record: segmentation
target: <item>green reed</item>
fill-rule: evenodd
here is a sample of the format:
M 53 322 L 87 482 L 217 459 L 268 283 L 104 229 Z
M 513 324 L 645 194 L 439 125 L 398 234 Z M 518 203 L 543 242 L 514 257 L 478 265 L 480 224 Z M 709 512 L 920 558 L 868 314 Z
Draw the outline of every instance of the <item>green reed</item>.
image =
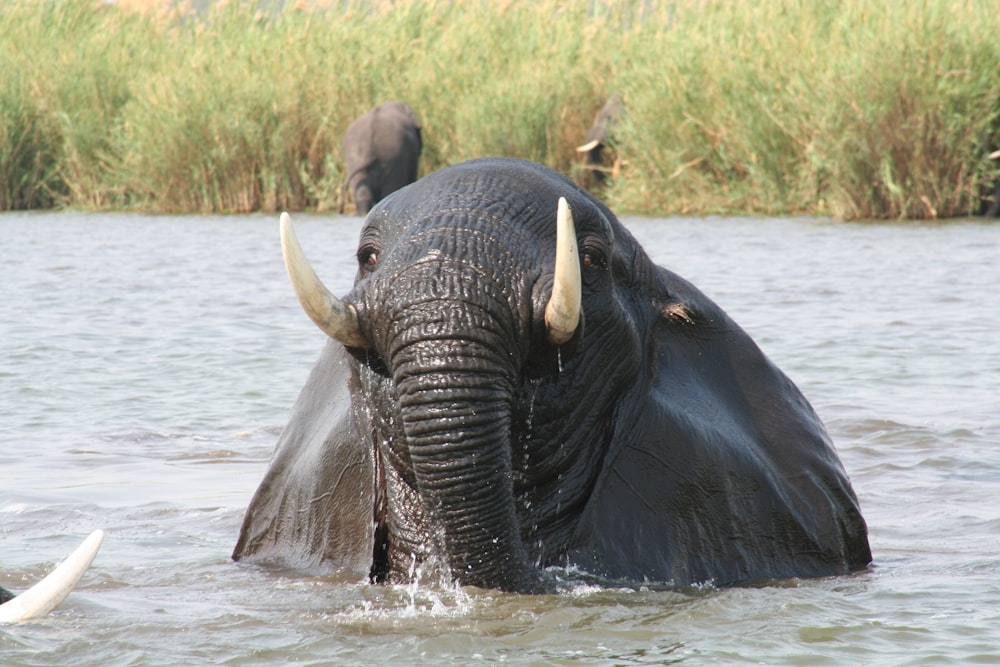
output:
M 715 211 L 829 214 L 852 218 L 941 217 L 975 213 L 988 184 L 1000 175 L 999 161 L 988 157 L 1000 144 L 1000 18 L 988 0 L 905 0 L 884 5 L 867 0 L 601 1 L 522 0 L 470 2 L 422 0 L 291 3 L 214 2 L 200 12 L 171 0 L 138 0 L 112 5 L 94 0 L 11 0 L 0 9 L 0 209 L 58 206 L 186 211 L 336 209 L 343 172 L 340 141 L 351 120 L 382 100 L 405 99 L 422 120 L 425 144 L 421 173 L 483 155 L 517 156 L 541 162 L 575 178 L 582 172 L 576 147 L 608 95 L 619 92 L 628 111 L 616 134 L 620 170 L 601 194 L 616 210 L 640 213 L 701 213 Z

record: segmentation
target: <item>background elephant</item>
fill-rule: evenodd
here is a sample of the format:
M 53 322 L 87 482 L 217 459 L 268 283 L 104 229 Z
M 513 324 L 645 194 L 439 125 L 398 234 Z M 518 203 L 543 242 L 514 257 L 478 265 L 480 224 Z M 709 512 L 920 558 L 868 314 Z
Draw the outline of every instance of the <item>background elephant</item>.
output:
M 983 207 L 983 215 L 986 217 L 1000 217 L 1000 178 L 995 183 L 992 194 L 992 198 L 988 199 L 989 203 Z
M 992 192 L 984 198 L 987 203 L 981 208 L 984 216 L 988 217 L 1000 217 L 1000 176 L 993 182 Z M 995 150 L 987 156 L 992 160 L 1000 160 L 1000 150 Z
M 412 110 L 405 102 L 397 101 L 380 104 L 356 120 L 348 127 L 343 140 L 343 154 L 346 162 L 347 176 L 341 188 L 341 213 L 344 209 L 345 189 L 349 185 L 359 214 L 367 214 L 374 204 L 390 194 L 416 180 L 418 160 L 422 149 L 421 127 Z
M 341 300 L 330 295 L 305 261 L 286 216 L 282 220 L 283 247 L 290 275 L 307 313 L 331 337 L 296 403 L 268 471 L 245 516 L 233 559 L 341 573 L 375 581 L 408 582 L 416 566 L 462 584 L 533 593 L 552 588 L 541 568 L 567 565 L 613 581 L 734 584 L 751 580 L 846 573 L 870 563 L 867 529 L 851 486 L 820 420 L 795 386 L 718 306 L 676 274 L 654 265 L 608 208 L 567 179 L 537 164 L 512 159 L 483 159 L 435 172 L 375 208 L 361 231 L 355 287 Z M 573 216 L 556 215 L 562 197 Z
M 623 104 L 619 94 L 613 94 L 597 114 L 583 144 L 575 150 L 583 154 L 585 159 L 585 167 L 581 183 L 586 187 L 603 184 L 609 168 L 605 163 L 607 156 L 605 150 L 613 145 L 613 131 L 623 112 Z M 617 162 L 617 157 L 612 156 L 610 160 L 613 164 Z M 610 170 L 614 169 L 613 165 Z

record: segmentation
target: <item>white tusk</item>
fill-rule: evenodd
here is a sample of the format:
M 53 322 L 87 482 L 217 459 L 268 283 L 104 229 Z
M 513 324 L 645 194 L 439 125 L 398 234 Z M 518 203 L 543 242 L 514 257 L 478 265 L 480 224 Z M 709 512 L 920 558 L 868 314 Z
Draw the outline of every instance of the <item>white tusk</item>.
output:
M 288 213 L 284 211 L 280 217 L 280 232 L 283 255 L 287 272 L 297 296 L 306 313 L 318 327 L 328 335 L 346 345 L 352 347 L 369 348 L 368 343 L 361 334 L 355 308 L 332 295 L 313 270 L 298 241 Z
M 594 139 L 574 149 L 578 152 L 588 152 L 592 150 L 597 147 L 600 143 L 599 139 Z
M 24 592 L 0 606 L 0 623 L 15 623 L 38 617 L 48 613 L 62 602 L 77 584 L 93 560 L 103 541 L 103 530 L 95 530 L 60 564 L 48 575 L 28 590 Z
M 573 335 L 579 323 L 581 308 L 581 279 L 575 227 L 570 209 L 566 199 L 561 197 L 558 202 L 557 221 L 556 256 L 552 294 L 546 307 L 544 317 L 550 342 L 557 345 L 567 342 Z

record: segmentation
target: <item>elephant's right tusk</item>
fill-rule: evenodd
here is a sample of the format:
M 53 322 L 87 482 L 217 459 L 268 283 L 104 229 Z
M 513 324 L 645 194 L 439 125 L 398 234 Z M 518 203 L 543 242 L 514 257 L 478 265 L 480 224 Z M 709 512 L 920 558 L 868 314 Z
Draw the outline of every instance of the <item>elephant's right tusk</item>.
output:
M 0 623 L 14 623 L 29 620 L 48 613 L 65 599 L 83 576 L 99 549 L 103 540 L 103 530 L 94 530 L 80 546 L 48 575 L 31 588 L 0 606 Z
M 552 294 L 546 307 L 544 317 L 549 339 L 553 344 L 560 345 L 571 339 L 579 323 L 581 308 L 581 279 L 575 227 L 570 209 L 566 199 L 561 197 L 558 202 L 557 221 L 556 255 Z
M 280 217 L 280 231 L 283 256 L 287 272 L 297 296 L 306 313 L 319 328 L 331 337 L 348 346 L 368 349 L 369 344 L 362 335 L 358 323 L 357 314 L 353 306 L 333 296 L 318 277 L 308 261 L 297 239 L 288 212 L 283 212 Z

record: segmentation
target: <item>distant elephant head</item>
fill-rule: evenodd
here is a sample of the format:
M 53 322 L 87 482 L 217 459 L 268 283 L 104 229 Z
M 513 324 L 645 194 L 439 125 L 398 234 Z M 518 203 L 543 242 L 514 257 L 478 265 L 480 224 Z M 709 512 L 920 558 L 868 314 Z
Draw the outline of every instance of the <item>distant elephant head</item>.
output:
M 374 208 L 361 231 L 355 287 L 341 299 L 330 294 L 307 264 L 286 218 L 281 224 L 286 263 L 303 307 L 331 340 L 301 395 L 264 481 L 249 508 L 233 558 L 307 567 L 332 566 L 382 581 L 407 581 L 416 566 L 435 567 L 462 584 L 529 592 L 547 589 L 541 567 L 579 566 L 598 576 L 639 580 L 733 583 L 759 577 L 831 574 L 862 566 L 870 560 L 865 527 L 849 484 L 819 421 L 796 389 L 713 303 L 680 278 L 655 266 L 609 210 L 569 181 L 541 166 L 517 160 L 477 160 L 432 174 Z
M 381 103 L 354 121 L 347 129 L 343 141 L 343 153 L 346 164 L 347 175 L 341 188 L 341 213 L 344 209 L 345 189 L 350 186 L 353 199 L 359 214 L 367 214 L 373 206 L 383 198 L 416 180 L 418 163 L 422 148 L 421 126 L 411 108 L 403 101 Z

